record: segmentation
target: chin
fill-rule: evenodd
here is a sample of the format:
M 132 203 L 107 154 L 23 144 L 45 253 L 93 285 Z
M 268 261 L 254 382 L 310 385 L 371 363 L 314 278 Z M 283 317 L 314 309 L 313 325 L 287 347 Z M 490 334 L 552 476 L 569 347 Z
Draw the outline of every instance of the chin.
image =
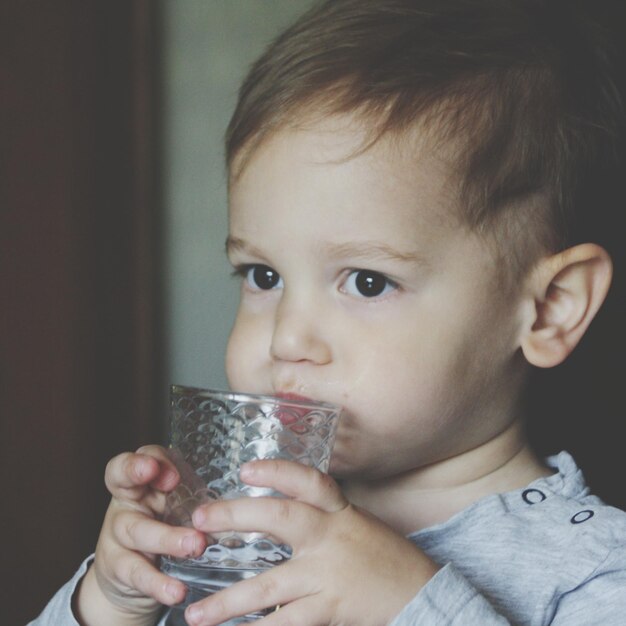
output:
M 375 480 L 384 476 L 379 467 L 377 472 L 375 468 L 364 465 L 351 463 L 334 455 L 331 459 L 328 473 L 334 478 L 338 480 L 346 480 L 355 479 L 368 481 L 369 480 Z

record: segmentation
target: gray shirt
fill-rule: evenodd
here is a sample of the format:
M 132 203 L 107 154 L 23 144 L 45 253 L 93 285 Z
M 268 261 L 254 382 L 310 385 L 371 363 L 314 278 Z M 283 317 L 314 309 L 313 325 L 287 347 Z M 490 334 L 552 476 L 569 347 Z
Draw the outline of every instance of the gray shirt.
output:
M 509 624 L 535 626 L 550 624 L 554 626 L 626 626 L 626 513 L 604 504 L 597 497 L 590 495 L 582 474 L 569 454 L 564 452 L 546 461 L 557 472 L 549 477 L 537 480 L 524 489 L 486 497 L 439 525 L 422 530 L 408 537 L 443 567 L 392 622 L 391 626 L 484 626 Z M 71 596 L 88 564 L 84 563 L 74 577 L 54 597 L 41 615 L 29 626 L 78 626 L 71 612 Z M 172 626 L 179 621 L 167 612 L 157 626 Z

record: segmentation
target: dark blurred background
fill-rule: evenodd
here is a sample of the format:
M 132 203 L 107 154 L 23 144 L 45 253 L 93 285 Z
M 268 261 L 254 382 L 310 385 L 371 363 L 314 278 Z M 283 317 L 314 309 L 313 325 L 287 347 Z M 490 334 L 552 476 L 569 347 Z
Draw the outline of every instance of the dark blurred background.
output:
M 118 452 L 161 439 L 162 408 L 154 391 L 162 388 L 162 357 L 160 267 L 161 222 L 159 193 L 158 96 L 159 37 L 157 4 L 149 1 L 76 1 L 50 2 L 2 1 L 0 11 L 1 126 L 0 165 L 0 456 L 2 484 L 2 556 L 5 583 L 0 622 L 6 626 L 24 624 L 37 616 L 53 593 L 93 549 L 108 499 L 102 483 L 106 460 Z
M 611 255 L 614 265 L 614 277 L 607 299 L 582 340 L 570 356 L 558 367 L 533 372 L 529 392 L 530 437 L 537 450 L 544 455 L 566 450 L 572 453 L 594 492 L 612 504 L 626 510 L 626 437 L 623 433 L 626 422 L 626 398 L 623 393 L 626 386 L 626 134 L 624 127 L 616 140 L 616 158 L 594 172 L 597 184 L 593 194 L 582 190 L 584 212 L 572 229 L 573 243 L 593 241 L 602 245 Z M 583 0 L 577 2 L 598 18 L 602 27 L 611 37 L 616 84 L 626 107 L 626 3 L 622 0 Z
M 188 22 L 203 30 L 192 11 L 217 11 L 233 25 L 237 12 L 258 12 L 246 21 L 269 35 L 278 26 L 263 22 L 262 11 L 275 12 L 277 24 L 301 9 L 287 0 L 250 3 L 182 0 L 169 4 L 149 0 L 59 1 L 6 0 L 0 4 L 0 470 L 3 483 L 1 524 L 6 593 L 0 609 L 0 624 L 21 625 L 36 617 L 54 592 L 71 576 L 82 559 L 93 550 L 108 499 L 102 480 L 106 461 L 119 452 L 164 439 L 165 384 L 210 382 L 190 379 L 170 381 L 171 364 L 166 329 L 172 295 L 163 283 L 169 221 L 164 216 L 164 135 L 163 106 L 167 75 L 162 64 L 164 21 L 176 6 Z M 626 509 L 625 401 L 626 293 L 624 172 L 619 185 L 608 186 L 596 206 L 610 207 L 600 236 L 616 261 L 616 279 L 608 301 L 584 340 L 566 363 L 555 370 L 538 371 L 530 403 L 534 418 L 530 430 L 542 453 L 567 448 L 575 454 L 596 491 L 612 504 Z M 595 3 L 623 50 L 626 16 L 623 2 L 605 0 Z M 220 23 L 212 27 L 230 41 L 232 33 Z M 211 315 L 199 318 L 198 338 Z M 216 72 L 230 74 L 216 56 Z M 250 40 L 250 34 L 242 30 L 241 45 Z M 206 106 L 201 95 L 198 100 L 201 116 Z M 181 360 L 193 358 L 182 349 Z M 219 296 L 213 306 L 223 309 Z M 218 362 L 222 354 L 207 357 Z

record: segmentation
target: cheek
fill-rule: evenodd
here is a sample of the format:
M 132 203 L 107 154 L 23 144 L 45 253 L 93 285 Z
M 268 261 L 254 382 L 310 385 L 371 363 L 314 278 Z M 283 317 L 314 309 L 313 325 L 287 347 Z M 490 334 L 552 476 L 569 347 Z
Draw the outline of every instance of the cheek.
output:
M 268 328 L 258 316 L 248 315 L 240 310 L 237 316 L 227 343 L 225 365 L 227 378 L 231 389 L 250 392 L 267 392 L 263 386 L 266 382 L 263 377 L 264 367 L 267 364 L 271 334 L 268 335 Z
M 238 314 L 227 343 L 225 364 L 226 374 L 229 384 L 232 389 L 242 391 L 246 390 L 250 391 L 246 383 L 250 375 L 248 371 L 254 350 L 253 346 L 254 334 L 250 325 L 240 314 Z
M 420 328 L 415 328 L 415 321 L 407 320 L 405 324 L 389 325 L 394 332 L 375 334 L 379 342 L 366 351 L 362 349 L 350 364 L 350 375 L 345 377 L 346 404 L 355 407 L 355 413 L 366 415 L 372 429 L 381 434 L 410 426 L 428 431 L 436 427 L 436 422 L 456 413 L 458 402 L 463 400 L 471 386 L 468 380 L 473 369 L 454 328 L 434 324 L 420 324 Z M 398 328 L 406 331 L 398 334 Z
M 411 335 L 406 334 L 402 337 L 388 337 L 379 345 L 370 346 L 367 350 L 361 349 L 351 361 L 343 381 L 346 404 L 359 406 L 359 411 L 386 416 L 376 424 L 383 431 L 406 415 L 415 415 L 436 397 L 441 397 L 441 387 L 446 385 L 446 373 L 440 362 L 435 362 L 434 357 L 439 354 L 429 354 L 425 341 L 419 341 L 415 334 Z M 394 420 L 388 417 L 395 414 Z

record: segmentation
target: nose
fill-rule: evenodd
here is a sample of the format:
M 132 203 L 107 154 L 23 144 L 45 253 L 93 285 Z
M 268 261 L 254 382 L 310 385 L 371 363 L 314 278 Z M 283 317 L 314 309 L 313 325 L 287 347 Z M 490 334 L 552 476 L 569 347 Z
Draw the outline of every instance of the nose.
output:
M 326 332 L 327 328 L 318 306 L 314 306 L 305 298 L 284 294 L 276 311 L 275 321 L 270 348 L 271 357 L 275 360 L 293 362 L 307 362 L 320 365 L 330 362 L 332 355 Z

